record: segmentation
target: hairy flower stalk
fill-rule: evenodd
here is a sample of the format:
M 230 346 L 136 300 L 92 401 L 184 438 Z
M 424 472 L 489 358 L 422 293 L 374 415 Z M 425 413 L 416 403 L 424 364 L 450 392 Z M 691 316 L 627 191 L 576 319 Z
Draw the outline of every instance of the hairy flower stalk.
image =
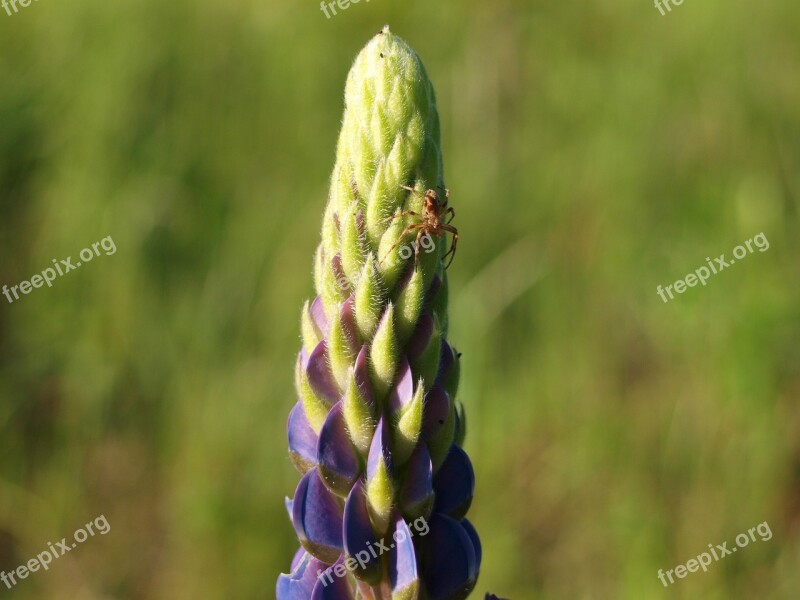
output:
M 384 28 L 358 55 L 346 81 L 344 117 L 315 266 L 316 298 L 304 306 L 301 319 L 303 344 L 296 365 L 296 386 L 299 399 L 288 417 L 289 453 L 302 478 L 287 508 L 301 545 L 292 563 L 290 574 L 278 577 L 277 600 L 339 599 L 456 600 L 467 597 L 475 586 L 482 557 L 478 534 L 465 517 L 474 493 L 474 473 L 469 459 L 461 447 L 465 431 L 463 409 L 455 399 L 459 376 L 458 356 L 445 339 L 447 332 L 447 279 L 442 259 L 447 250 L 445 237 L 427 237 L 432 242 L 415 257 L 416 230 L 402 235 L 407 225 L 420 222 L 418 215 L 393 216 L 405 210 L 423 214 L 423 195 L 427 189 L 444 189 L 438 117 L 433 89 L 421 61 L 408 44 Z

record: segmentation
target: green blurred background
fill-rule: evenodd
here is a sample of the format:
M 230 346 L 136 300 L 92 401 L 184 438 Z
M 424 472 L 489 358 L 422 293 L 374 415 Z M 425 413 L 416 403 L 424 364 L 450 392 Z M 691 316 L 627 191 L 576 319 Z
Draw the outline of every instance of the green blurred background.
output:
M 311 269 L 342 110 L 343 82 L 355 53 L 387 22 L 421 54 L 438 94 L 446 174 L 462 240 L 451 270 L 451 340 L 463 354 L 461 396 L 470 418 L 467 445 L 479 482 L 470 516 L 484 540 L 484 563 L 477 590 L 517 599 L 799 598 L 800 580 L 800 7 L 794 0 L 688 0 L 663 17 L 649 0 L 602 2 L 440 2 L 371 0 L 326 19 L 315 0 L 38 1 L 12 17 L 0 10 L 0 283 L 13 285 L 108 235 L 118 248 L 12 304 L 0 298 L 0 568 L 8 572 L 102 513 L 112 528 L 0 596 L 23 599 L 273 599 L 276 574 L 286 570 L 297 545 L 282 502 L 299 480 L 286 455 L 285 420 L 294 399 L 293 376 L 301 304 L 313 294 Z M 666 305 L 655 292 L 763 230 L 771 245 Z M 664 589 L 656 575 L 764 521 L 775 535 Z

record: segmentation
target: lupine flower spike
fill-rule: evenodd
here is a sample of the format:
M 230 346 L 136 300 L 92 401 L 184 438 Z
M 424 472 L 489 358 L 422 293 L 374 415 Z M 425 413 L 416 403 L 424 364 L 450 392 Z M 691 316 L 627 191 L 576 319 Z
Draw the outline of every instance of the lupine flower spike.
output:
M 285 502 L 300 544 L 289 573 L 278 577 L 277 600 L 458 600 L 467 597 L 475 586 L 481 562 L 481 545 L 475 529 L 465 517 L 472 501 L 475 480 L 471 462 L 461 446 L 466 432 L 463 409 L 456 399 L 459 376 L 459 356 L 447 341 L 447 277 L 443 259 L 449 253 L 443 230 L 419 227 L 429 189 L 445 198 L 438 115 L 433 89 L 418 54 L 386 28 L 369 42 L 354 61 L 345 87 L 345 111 L 315 265 L 316 298 L 302 309 L 302 346 L 296 364 L 297 402 L 288 417 L 289 456 L 302 476 L 292 499 Z

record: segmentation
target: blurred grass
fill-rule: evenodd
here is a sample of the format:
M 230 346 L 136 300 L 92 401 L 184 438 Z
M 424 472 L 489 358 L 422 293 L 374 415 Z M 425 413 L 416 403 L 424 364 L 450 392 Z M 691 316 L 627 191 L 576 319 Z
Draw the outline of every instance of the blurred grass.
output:
M 800 270 L 798 266 L 800 168 L 800 6 L 787 0 L 752 3 L 689 0 L 663 18 L 650 2 L 573 3 L 460 2 L 361 3 L 327 21 L 316 2 L 118 0 L 114 3 L 40 1 L 10 18 L 0 11 L 0 283 L 13 285 L 110 234 L 119 249 L 0 310 L 0 568 L 9 571 L 101 513 L 112 529 L 0 596 L 20 598 L 272 598 L 276 573 L 286 570 L 296 545 L 282 503 L 299 479 L 286 457 L 284 423 L 293 401 L 292 368 L 299 341 L 298 308 L 312 294 L 311 267 L 341 113 L 344 78 L 355 53 L 386 21 L 422 55 L 439 97 L 446 168 L 463 243 L 451 270 L 451 339 L 464 354 L 461 394 L 469 416 L 468 445 L 479 484 L 471 516 L 485 544 L 480 590 L 511 598 L 797 598 L 800 593 Z M 655 575 L 766 520 L 775 536 L 664 589 Z M 772 245 L 665 305 L 654 289 L 672 282 L 762 230 Z

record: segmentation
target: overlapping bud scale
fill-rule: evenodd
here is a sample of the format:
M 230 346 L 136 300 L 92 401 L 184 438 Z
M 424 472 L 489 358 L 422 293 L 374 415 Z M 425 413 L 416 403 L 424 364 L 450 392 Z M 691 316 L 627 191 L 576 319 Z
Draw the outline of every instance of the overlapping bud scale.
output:
M 289 453 L 302 478 L 287 508 L 301 545 L 288 574 L 278 577 L 277 600 L 339 599 L 454 600 L 467 597 L 476 584 L 481 560 L 480 540 L 466 516 L 475 489 L 471 462 L 461 447 L 465 431 L 463 408 L 455 401 L 459 372 L 458 355 L 447 341 L 447 280 L 442 261 L 445 240 L 438 238 L 432 251 L 412 253 L 416 231 L 400 239 L 405 228 L 419 219 L 411 215 L 392 217 L 402 211 L 423 212 L 422 196 L 427 188 L 444 188 L 437 109 L 433 89 L 421 61 L 408 44 L 384 28 L 358 55 L 348 77 L 345 92 L 345 111 L 314 270 L 318 297 L 303 306 L 301 324 L 303 343 L 296 364 L 296 387 L 299 398 L 288 418 Z M 411 522 L 425 524 L 424 534 L 408 529 Z M 402 185 L 412 186 L 419 194 L 409 193 Z M 384 545 L 388 552 L 374 552 Z

